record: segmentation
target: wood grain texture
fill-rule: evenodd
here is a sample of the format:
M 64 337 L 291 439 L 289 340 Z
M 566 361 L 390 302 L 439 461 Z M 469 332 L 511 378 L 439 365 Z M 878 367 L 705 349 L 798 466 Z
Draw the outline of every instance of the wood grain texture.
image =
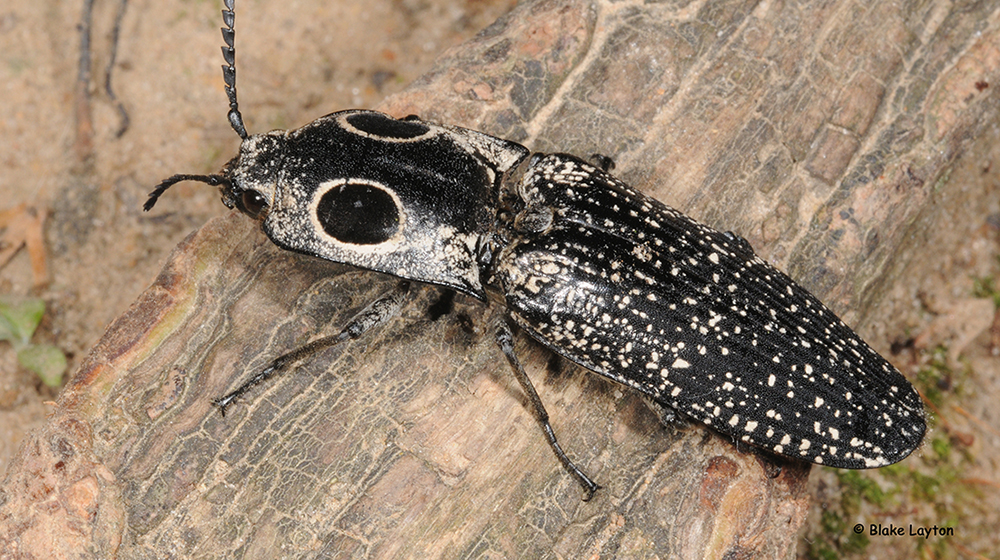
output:
M 451 313 L 435 319 L 426 310 L 443 295 L 435 287 L 417 290 L 412 303 L 380 332 L 318 356 L 219 415 L 208 403 L 269 361 L 320 333 L 332 333 L 393 279 L 282 252 L 240 215 L 230 214 L 208 223 L 179 246 L 154 284 L 108 331 L 62 394 L 46 429 L 32 436 L 6 477 L 0 508 L 0 534 L 11 557 L 30 557 L 44 546 L 99 558 L 613 558 L 790 557 L 809 501 L 804 489 L 809 466 L 773 462 L 696 425 L 661 425 L 635 394 L 561 361 L 521 336 L 517 346 L 567 452 L 605 488 L 588 504 L 551 454 L 489 333 L 496 310 L 459 296 Z M 1000 42 L 997 8 L 931 3 L 660 3 L 548 0 L 525 3 L 465 46 L 445 55 L 430 73 L 381 109 L 474 128 L 526 143 L 536 150 L 611 154 L 631 185 L 720 229 L 736 231 L 857 327 L 877 304 L 910 250 L 912 228 L 947 183 L 948 169 L 980 128 L 997 120 L 997 87 L 978 89 L 976 83 L 997 83 Z

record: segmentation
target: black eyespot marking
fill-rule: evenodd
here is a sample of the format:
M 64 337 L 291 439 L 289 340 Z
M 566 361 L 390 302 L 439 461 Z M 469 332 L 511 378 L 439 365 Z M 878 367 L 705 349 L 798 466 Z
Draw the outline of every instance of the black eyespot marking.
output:
M 347 123 L 360 131 L 376 137 L 391 139 L 399 139 L 403 140 L 415 138 L 426 134 L 430 129 L 425 124 L 412 120 L 397 120 L 382 114 L 371 112 L 362 112 L 350 115 L 346 119 Z
M 249 216 L 254 218 L 258 217 L 266 205 L 266 200 L 260 193 L 254 190 L 245 190 L 240 197 L 240 210 Z
M 345 243 L 367 245 L 382 243 L 390 239 L 400 228 L 400 214 L 395 201 L 386 191 L 368 184 L 346 183 L 332 188 L 322 195 L 316 207 L 317 218 L 326 233 L 336 239 Z

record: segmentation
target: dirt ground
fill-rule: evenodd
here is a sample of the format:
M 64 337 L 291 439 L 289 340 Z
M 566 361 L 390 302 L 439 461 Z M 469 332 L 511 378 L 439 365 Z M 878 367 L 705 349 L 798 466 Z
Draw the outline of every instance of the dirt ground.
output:
M 223 209 L 214 189 L 188 184 L 177 185 L 171 204 L 154 217 L 140 212 L 146 193 L 161 179 L 176 173 L 211 173 L 235 151 L 238 141 L 225 119 L 226 103 L 219 74 L 219 2 L 134 0 L 126 4 L 110 79 L 116 102 L 104 87 L 119 2 L 99 1 L 94 4 L 88 95 L 77 94 L 83 2 L 8 0 L 0 9 L 0 156 L 0 210 L 26 205 L 45 216 L 47 279 L 37 288 L 27 250 L 20 251 L 0 271 L 0 294 L 42 297 L 48 308 L 35 340 L 55 344 L 68 356 L 70 373 L 109 324 L 151 283 L 169 252 L 181 239 Z M 997 557 L 1000 502 L 1000 319 L 996 309 L 1000 299 L 1000 202 L 987 207 L 969 205 L 950 217 L 951 228 L 927 233 L 927 251 L 913 259 L 906 272 L 917 280 L 896 290 L 878 329 L 895 344 L 890 359 L 911 379 L 928 374 L 944 397 L 923 455 L 948 456 L 923 472 L 936 483 L 912 484 L 927 495 L 922 503 L 910 498 L 892 503 L 895 508 L 914 508 L 957 529 L 957 535 L 941 548 L 924 547 L 929 557 Z M 298 126 L 321 114 L 346 107 L 371 107 L 424 73 L 439 53 L 478 32 L 513 6 L 512 0 L 429 0 L 303 1 L 290 16 L 279 4 L 254 0 L 238 6 L 237 26 L 241 108 L 251 131 Z M 0 344 L 0 472 L 4 472 L 25 433 L 45 421 L 46 403 L 57 393 L 21 367 L 8 344 Z M 999 191 L 1000 125 L 955 168 L 949 180 L 965 189 Z M 815 508 L 801 552 L 823 539 L 822 528 L 850 491 L 836 471 L 814 468 Z M 901 550 L 895 540 L 871 537 L 865 555 L 905 558 L 918 548 Z M 117 101 L 128 114 L 129 126 L 119 138 L 123 121 Z M 877 478 L 884 489 L 898 484 L 890 478 Z M 952 189 L 950 196 L 963 197 L 962 189 Z M 93 145 L 115 146 L 95 152 Z

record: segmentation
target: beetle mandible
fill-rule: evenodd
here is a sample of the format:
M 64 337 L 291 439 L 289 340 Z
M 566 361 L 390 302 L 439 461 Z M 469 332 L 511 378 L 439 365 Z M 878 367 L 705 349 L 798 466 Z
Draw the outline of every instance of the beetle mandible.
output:
M 599 487 L 560 449 L 543 405 L 513 350 L 512 324 L 558 354 L 596 373 L 633 388 L 655 402 L 737 440 L 792 458 L 841 468 L 872 468 L 901 461 L 921 443 L 926 427 L 921 398 L 904 376 L 807 291 L 756 255 L 747 241 L 733 233 L 716 231 L 635 190 L 610 174 L 610 159 L 598 158 L 595 165 L 570 155 L 532 153 L 523 145 L 467 129 L 356 109 L 329 114 L 295 130 L 248 135 L 238 108 L 235 77 L 234 0 L 224 0 L 224 82 L 230 105 L 228 119 L 243 141 L 238 154 L 216 175 L 174 175 L 156 186 L 143 208 L 148 211 L 171 185 L 191 179 L 220 187 L 223 202 L 260 222 L 270 240 L 285 249 L 396 276 L 398 285 L 364 309 L 338 335 L 322 338 L 279 358 L 230 393 L 212 402 L 223 411 L 251 388 L 319 350 L 359 336 L 391 319 L 402 305 L 412 281 L 440 285 L 505 308 L 507 317 L 496 325 L 496 338 L 558 459 L 583 487 L 588 500 Z

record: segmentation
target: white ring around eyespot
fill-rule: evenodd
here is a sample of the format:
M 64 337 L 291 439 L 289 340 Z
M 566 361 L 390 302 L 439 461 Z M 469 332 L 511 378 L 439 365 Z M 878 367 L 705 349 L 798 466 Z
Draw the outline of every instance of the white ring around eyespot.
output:
M 382 183 L 368 179 L 358 178 L 340 178 L 320 183 L 317 188 L 308 207 L 309 217 L 318 238 L 322 241 L 330 244 L 339 249 L 345 249 L 355 253 L 366 254 L 382 254 L 396 251 L 404 238 L 403 234 L 407 221 L 407 215 L 399 198 L 395 192 Z M 346 243 L 328 234 L 318 218 L 318 205 L 323 196 L 332 189 L 347 184 L 357 184 L 368 185 L 387 193 L 392 199 L 399 213 L 399 226 L 393 236 L 383 242 L 374 244 L 362 244 Z
M 349 111 L 337 116 L 337 121 L 344 130 L 367 138 L 390 143 L 409 143 L 423 141 L 441 134 L 444 131 L 439 127 L 435 125 L 421 121 L 418 122 L 429 130 L 425 133 L 418 136 L 405 138 L 391 137 L 375 135 L 357 128 L 348 121 L 349 117 L 361 114 L 365 114 L 378 115 L 393 120 L 401 120 L 375 111 L 362 111 Z

